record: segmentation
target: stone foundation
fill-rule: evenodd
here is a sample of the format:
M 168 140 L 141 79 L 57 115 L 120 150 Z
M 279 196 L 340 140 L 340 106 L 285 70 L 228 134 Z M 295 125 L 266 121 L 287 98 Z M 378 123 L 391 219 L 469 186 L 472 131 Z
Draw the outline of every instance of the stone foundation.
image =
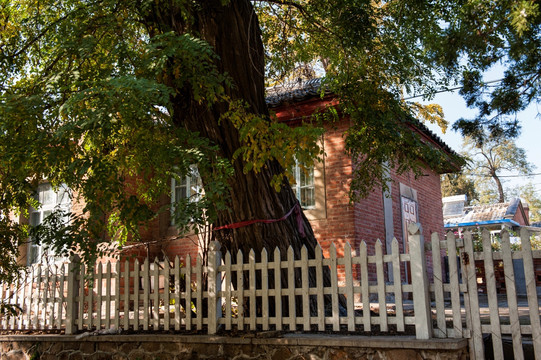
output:
M 142 360 L 188 360 L 197 359 L 220 360 L 230 359 L 239 360 L 299 360 L 303 359 L 320 360 L 372 359 L 400 360 L 423 359 L 468 359 L 466 339 L 443 339 L 417 340 L 412 337 L 377 337 L 310 334 L 287 334 L 280 337 L 265 338 L 257 336 L 226 337 L 202 335 L 167 335 L 145 334 L 143 335 L 125 335 L 89 336 L 79 339 L 74 336 L 58 335 L 16 335 L 0 336 L 1 360 L 11 360 L 15 359 L 34 360 L 64 359 L 69 360 L 89 359 Z

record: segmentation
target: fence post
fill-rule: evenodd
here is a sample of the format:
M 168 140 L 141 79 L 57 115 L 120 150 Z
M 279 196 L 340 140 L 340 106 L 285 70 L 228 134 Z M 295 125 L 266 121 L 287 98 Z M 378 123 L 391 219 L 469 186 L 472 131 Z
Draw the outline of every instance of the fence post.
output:
M 221 276 L 218 268 L 221 264 L 221 258 L 220 245 L 217 241 L 212 241 L 209 246 L 208 263 L 208 334 L 216 334 L 218 326 L 218 320 L 222 317 L 221 298 L 222 297 L 218 296 L 221 291 Z
M 426 261 L 422 233 L 422 227 L 420 223 L 412 223 L 408 226 L 409 238 L 410 262 L 413 293 L 416 339 L 430 339 L 432 336 L 432 321 L 430 308 L 428 278 L 426 268 Z
M 72 256 L 68 264 L 68 284 L 66 302 L 66 321 L 65 334 L 69 335 L 73 334 L 75 329 L 76 329 L 75 322 L 76 317 L 78 308 L 75 305 L 76 301 L 75 300 L 76 295 L 79 293 L 79 283 L 83 280 L 81 279 L 77 280 L 76 271 L 78 267 L 79 258 L 76 256 Z

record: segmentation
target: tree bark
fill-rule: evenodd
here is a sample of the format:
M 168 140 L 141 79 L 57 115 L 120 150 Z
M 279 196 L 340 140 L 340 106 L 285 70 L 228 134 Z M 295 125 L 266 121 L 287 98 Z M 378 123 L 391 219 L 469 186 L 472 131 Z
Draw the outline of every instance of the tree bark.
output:
M 499 202 L 501 203 L 505 202 L 504 191 L 501 181 L 494 171 L 491 175 L 492 177 L 495 181 L 497 185 L 499 196 Z
M 223 7 L 219 1 L 207 1 L 196 14 L 196 31 L 213 46 L 216 53 L 220 58 L 219 71 L 228 73 L 233 80 L 235 86 L 226 90 L 231 98 L 244 100 L 250 107 L 249 112 L 269 117 L 265 100 L 264 73 L 264 57 L 259 26 L 256 16 L 249 1 L 240 1 L 236 0 Z M 251 171 L 244 175 L 244 162 L 239 158 L 232 162 L 235 174 L 230 183 L 230 210 L 220 212 L 217 226 L 255 219 L 274 219 L 282 217 L 298 202 L 287 181 L 283 182 L 280 192 L 276 192 L 271 185 L 272 175 L 279 174 L 282 170 L 277 162 L 269 162 L 263 170 L 258 173 Z M 253 248 L 258 254 L 263 248 L 273 249 L 277 246 L 285 253 L 289 244 L 293 246 L 296 253 L 300 254 L 302 243 L 313 249 L 317 243 L 310 225 L 303 215 L 303 225 L 307 237 L 300 237 L 294 215 L 281 222 L 268 224 L 255 224 L 231 230 L 221 231 L 217 234 L 223 246 L 230 251 L 242 250 L 246 253 Z M 241 147 L 237 129 L 228 121 L 219 122 L 220 116 L 228 110 L 228 104 L 217 104 L 209 109 L 206 104 L 201 105 L 192 100 L 188 92 L 177 96 L 173 101 L 175 121 L 208 138 L 221 149 L 221 155 L 230 160 L 237 149 Z
M 219 71 L 226 73 L 232 78 L 235 86 L 226 90 L 227 94 L 233 99 L 243 99 L 249 106 L 249 112 L 269 117 L 265 99 L 264 74 L 264 55 L 258 19 L 249 0 L 234 0 L 225 5 L 218 0 L 202 2 L 198 10 L 194 10 L 195 23 L 188 25 L 175 20 L 175 14 L 159 19 L 180 34 L 190 31 L 198 34 L 212 46 L 220 59 L 217 65 Z M 239 158 L 232 162 L 235 174 L 230 183 L 230 210 L 219 213 L 217 226 L 255 219 L 277 219 L 282 217 L 297 204 L 297 200 L 287 180 L 283 181 L 280 192 L 276 192 L 271 185 L 273 175 L 281 173 L 280 165 L 275 161 L 271 161 L 258 173 L 251 171 L 245 174 L 243 161 Z M 284 256 L 291 245 L 296 257 L 300 258 L 301 246 L 307 246 L 309 257 L 314 258 L 317 243 L 311 225 L 302 213 L 302 225 L 304 236 L 299 232 L 296 216 L 292 215 L 282 221 L 268 224 L 259 223 L 230 230 L 220 230 L 215 234 L 223 249 L 231 252 L 234 258 L 239 249 L 246 257 L 252 248 L 259 258 L 262 248 L 266 248 L 271 256 L 276 246 Z M 220 148 L 221 156 L 233 161 L 233 154 L 241 146 L 237 129 L 228 121 L 219 121 L 221 115 L 228 110 L 228 104 L 215 104 L 210 108 L 205 104 L 201 105 L 194 101 L 189 88 L 180 89 L 173 101 L 174 110 L 173 114 L 175 123 L 208 138 Z M 325 285 L 330 285 L 330 272 L 325 270 Z M 315 272 L 310 272 L 310 283 L 315 285 Z M 282 273 L 283 282 L 287 279 Z

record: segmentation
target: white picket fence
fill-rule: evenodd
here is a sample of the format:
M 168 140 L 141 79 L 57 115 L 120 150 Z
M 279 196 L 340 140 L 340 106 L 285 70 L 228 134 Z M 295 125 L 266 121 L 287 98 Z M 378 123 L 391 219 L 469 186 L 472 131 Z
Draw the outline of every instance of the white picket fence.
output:
M 488 231 L 483 234 L 483 252 L 474 253 L 471 233 L 458 240 L 453 233 L 440 240 L 434 233 L 431 240 L 432 254 L 449 255 L 449 279 L 443 277 L 442 256 L 432 256 L 434 280 L 428 283 L 425 252 L 420 226 L 410 225 L 409 254 L 400 253 L 396 238 L 386 255 L 378 240 L 369 256 L 366 243 L 362 242 L 355 257 L 348 243 L 343 250 L 343 256 L 337 256 L 337 249 L 331 245 L 329 258 L 323 258 L 322 249 L 318 246 L 313 257 L 309 259 L 307 249 L 302 249 L 300 258 L 295 258 L 291 248 L 284 257 L 277 249 L 271 259 L 264 249 L 257 262 L 253 251 L 246 255 L 241 253 L 221 255 L 218 243 L 211 243 L 208 266 L 202 266 L 200 257 L 192 267 L 189 256 L 182 265 L 178 256 L 174 261 L 132 262 L 98 264 L 91 269 L 73 263 L 50 267 L 36 265 L 23 275 L 17 284 L 0 284 L 0 301 L 19 305 L 22 311 L 16 316 L 0 316 L 0 330 L 63 330 L 67 334 L 97 329 L 202 331 L 213 335 L 220 329 L 251 330 L 355 331 L 406 332 L 410 327 L 419 339 L 440 338 L 469 338 L 472 358 L 484 358 L 483 333 L 491 333 L 495 359 L 503 358 L 501 337 L 507 334 L 512 336 L 516 360 L 522 358 L 522 336 L 531 337 L 536 354 L 541 354 L 541 328 L 539 322 L 539 294 L 536 288 L 533 259 L 541 257 L 541 251 L 532 251 L 527 230 L 522 233 L 522 251 L 511 252 L 508 232 L 502 232 L 502 251 L 492 253 Z M 494 260 L 500 259 L 504 264 L 509 324 L 504 324 L 494 282 Z M 518 303 L 515 290 L 512 259 L 523 259 L 528 295 L 527 317 Z M 475 260 L 491 259 L 484 262 L 488 298 L 487 316 L 482 314 L 484 304 L 479 300 Z M 411 276 L 411 284 L 399 281 L 407 266 Z M 329 268 L 331 281 L 324 287 L 323 280 L 325 268 Z M 315 276 L 315 284 L 309 285 L 309 273 Z M 338 302 L 341 296 L 346 300 L 342 308 Z M 286 280 L 274 275 L 286 273 Z M 377 279 L 369 281 L 369 273 Z M 460 263 L 453 261 L 459 254 Z
M 437 337 L 468 338 L 471 359 L 485 359 L 485 351 L 482 334 L 490 334 L 494 359 L 504 359 L 502 335 L 512 338 L 512 350 L 515 359 L 524 359 L 523 340 L 531 341 L 535 357 L 541 359 L 540 291 L 536 284 L 536 274 L 534 270 L 534 259 L 541 259 L 541 250 L 532 251 L 529 231 L 523 228 L 520 233 L 522 247 L 521 251 L 512 251 L 509 232 L 505 230 L 501 231 L 501 250 L 493 252 L 490 232 L 486 229 L 481 232 L 482 252 L 474 252 L 472 232 L 466 232 L 463 239 L 457 239 L 451 232 L 441 241 L 437 234 L 433 234 L 431 243 L 433 253 L 447 252 L 449 262 L 449 279 L 443 282 L 441 257 L 433 256 L 434 280 L 430 287 L 435 306 L 431 309 L 436 318 L 433 335 Z M 522 258 L 527 295 L 525 304 L 519 304 L 517 295 L 513 261 Z M 505 294 L 498 294 L 496 286 L 495 263 L 503 262 Z M 484 276 L 480 275 L 474 261 L 482 261 Z M 481 282 L 486 285 L 486 294 L 479 293 L 478 286 Z M 460 265 L 455 261 L 457 252 L 460 259 Z

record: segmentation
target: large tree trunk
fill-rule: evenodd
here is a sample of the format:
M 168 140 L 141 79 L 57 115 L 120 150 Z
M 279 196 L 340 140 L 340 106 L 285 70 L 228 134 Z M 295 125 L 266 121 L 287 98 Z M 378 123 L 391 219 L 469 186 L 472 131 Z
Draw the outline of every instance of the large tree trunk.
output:
M 265 101 L 264 72 L 264 56 L 260 30 L 257 17 L 249 0 L 235 0 L 222 7 L 221 0 L 202 2 L 200 9 L 194 11 L 195 23 L 187 26 L 180 21 L 174 23 L 174 15 L 161 19 L 179 33 L 190 31 L 197 33 L 212 46 L 220 59 L 217 65 L 220 71 L 229 74 L 233 80 L 235 86 L 226 90 L 231 99 L 243 99 L 250 107 L 248 111 L 268 117 L 268 110 Z M 263 170 L 257 173 L 252 171 L 245 174 L 243 161 L 239 158 L 233 162 L 235 175 L 230 182 L 230 210 L 219 213 L 218 226 L 254 219 L 277 219 L 283 216 L 298 203 L 289 183 L 285 179 L 280 192 L 276 192 L 271 185 L 271 178 L 282 170 L 277 162 L 269 162 Z M 225 250 L 231 251 L 233 255 L 240 249 L 247 255 L 250 249 L 254 249 L 258 257 L 264 247 L 271 254 L 277 246 L 284 256 L 290 245 L 293 249 L 296 257 L 300 257 L 301 247 L 306 244 L 309 257 L 313 257 L 317 242 L 310 224 L 302 214 L 303 237 L 299 229 L 296 217 L 292 215 L 283 221 L 272 223 L 259 223 L 230 230 L 220 230 L 215 234 Z M 174 99 L 174 121 L 190 130 L 198 132 L 219 146 L 223 157 L 232 160 L 233 155 L 240 146 L 238 130 L 228 121 L 219 122 L 220 116 L 229 109 L 227 104 L 215 104 L 210 109 L 205 105 L 200 105 L 192 99 L 190 89 L 182 89 Z M 326 284 L 329 284 L 329 272 L 325 271 Z M 315 274 L 311 274 L 313 285 Z
M 217 65 L 220 71 L 228 73 L 233 80 L 235 86 L 226 90 L 231 98 L 244 100 L 250 107 L 249 111 L 268 117 L 268 111 L 265 101 L 264 74 L 264 57 L 260 31 L 257 17 L 249 1 L 245 0 L 235 0 L 222 7 L 221 0 L 204 2 L 199 10 L 194 13 L 196 20 L 191 31 L 197 32 L 213 47 L 220 60 Z M 271 219 L 280 218 L 298 202 L 288 182 L 284 181 L 281 191 L 277 193 L 271 186 L 272 176 L 281 172 L 278 162 L 269 162 L 266 167 L 258 173 L 252 171 L 245 174 L 243 170 L 244 166 L 243 160 L 239 158 L 233 162 L 235 174 L 230 183 L 231 195 L 230 210 L 221 212 L 217 225 L 229 224 L 252 219 Z M 305 237 L 300 236 L 295 217 L 291 216 L 282 222 L 267 224 L 260 223 L 236 229 L 219 232 L 221 242 L 227 250 L 235 251 L 239 249 L 246 251 L 252 248 L 257 252 L 264 248 L 271 249 L 279 247 L 284 253 L 291 244 L 298 255 L 303 244 L 312 249 L 317 243 L 310 225 L 303 215 L 303 222 Z M 177 123 L 208 138 L 220 147 L 222 156 L 231 160 L 235 152 L 241 146 L 237 129 L 228 121 L 219 121 L 221 115 L 228 110 L 228 104 L 215 104 L 209 109 L 206 104 L 200 105 L 192 99 L 190 89 L 183 89 L 174 100 L 174 118 Z M 176 29 L 179 33 L 187 30 L 182 26 Z

